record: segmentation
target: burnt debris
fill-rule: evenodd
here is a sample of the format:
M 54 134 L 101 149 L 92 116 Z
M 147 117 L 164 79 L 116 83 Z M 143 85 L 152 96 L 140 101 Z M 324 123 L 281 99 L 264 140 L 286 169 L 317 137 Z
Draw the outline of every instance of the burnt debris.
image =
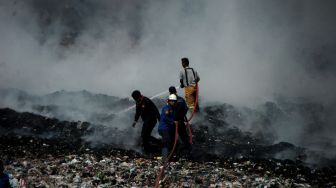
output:
M 0 144 L 1 156 L 6 165 L 6 171 L 10 173 L 12 185 L 21 179 L 26 181 L 30 185 L 36 187 L 61 186 L 65 187 L 78 186 L 84 187 L 135 186 L 152 186 L 161 163 L 156 157 L 160 154 L 144 155 L 135 151 L 128 150 L 115 143 L 108 143 L 93 145 L 85 139 L 97 129 L 105 129 L 102 125 L 93 125 L 87 122 L 78 122 L 60 121 L 54 118 L 50 118 L 30 113 L 20 113 L 8 108 L 0 109 L 0 127 L 1 131 Z M 162 185 L 186 187 L 203 186 L 218 187 L 222 186 L 249 187 L 263 186 L 274 187 L 308 187 L 312 186 L 325 187 L 331 187 L 336 185 L 336 169 L 331 165 L 323 167 L 315 167 L 304 162 L 306 155 L 304 148 L 299 148 L 289 143 L 282 142 L 275 144 L 269 144 L 261 138 L 256 138 L 253 134 L 244 132 L 226 122 L 224 118 L 215 118 L 222 112 L 206 108 L 204 118 L 196 121 L 192 124 L 194 133 L 193 137 L 194 145 L 191 156 L 187 157 L 182 156 L 170 165 L 165 176 L 162 181 Z M 273 157 L 282 153 L 286 153 L 294 159 L 279 160 Z M 124 134 L 120 130 L 115 129 L 118 134 Z

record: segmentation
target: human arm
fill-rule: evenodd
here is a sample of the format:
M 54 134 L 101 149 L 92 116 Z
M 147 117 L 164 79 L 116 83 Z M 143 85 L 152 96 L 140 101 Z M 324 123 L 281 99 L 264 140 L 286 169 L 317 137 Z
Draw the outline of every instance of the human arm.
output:
M 183 76 L 183 72 L 181 70 L 179 76 L 180 84 L 180 88 L 184 88 Z
M 132 127 L 136 127 L 135 126 L 140 117 L 141 113 L 141 106 L 137 104 L 136 107 L 136 111 L 133 124 L 132 123 Z
M 180 88 L 184 88 L 185 87 L 183 81 L 183 79 L 180 79 Z

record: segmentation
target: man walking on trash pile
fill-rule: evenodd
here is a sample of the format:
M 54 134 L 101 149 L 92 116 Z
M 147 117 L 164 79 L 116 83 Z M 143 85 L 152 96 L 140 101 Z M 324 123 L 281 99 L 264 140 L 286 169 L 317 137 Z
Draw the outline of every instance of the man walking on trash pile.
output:
M 140 116 L 141 116 L 143 123 L 142 132 L 141 130 L 141 135 L 143 147 L 145 152 L 151 152 L 155 151 L 158 146 L 160 142 L 159 140 L 152 136 L 151 137 L 151 133 L 157 122 L 157 120 L 160 121 L 160 115 L 158 110 L 154 103 L 148 98 L 144 96 L 137 90 L 136 90 L 132 92 L 132 98 L 135 100 L 136 104 L 136 112 L 132 126 L 134 128 Z
M 196 72 L 193 68 L 189 67 L 189 59 L 187 58 L 182 58 L 181 61 L 183 69 L 183 70 L 180 71 L 180 86 L 181 88 L 185 88 L 185 98 L 188 106 L 191 110 L 192 112 L 196 107 L 195 111 L 198 112 L 199 110 L 199 106 L 195 104 L 196 102 L 196 94 L 197 96 L 196 89 L 196 82 L 197 84 L 200 80 L 200 78 L 197 71 Z
M 177 98 L 175 94 L 171 94 L 168 98 L 168 103 L 162 108 L 161 112 L 160 121 L 158 129 L 159 134 L 162 136 L 162 160 L 165 161 L 173 147 L 175 135 L 175 129 L 174 112 L 177 106 Z
M 177 102 L 176 109 L 174 112 L 174 121 L 177 121 L 178 123 L 178 132 L 179 136 L 181 139 L 187 152 L 190 152 L 191 150 L 191 144 L 189 140 L 189 135 L 188 135 L 185 123 L 184 123 L 186 119 L 186 115 L 188 111 L 188 108 L 186 103 L 184 99 L 181 97 L 177 95 L 177 91 L 175 87 L 174 86 L 170 86 L 172 87 L 169 87 L 169 93 L 172 94 L 176 95 L 177 99 Z

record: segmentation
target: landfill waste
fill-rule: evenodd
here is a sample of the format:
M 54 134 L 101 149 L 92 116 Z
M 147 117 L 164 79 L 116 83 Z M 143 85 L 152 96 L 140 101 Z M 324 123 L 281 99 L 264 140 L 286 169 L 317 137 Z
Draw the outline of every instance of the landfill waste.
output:
M 74 154 L 52 155 L 44 152 L 38 159 L 34 153 L 27 150 L 25 156 L 6 157 L 5 162 L 5 171 L 11 174 L 11 183 L 13 187 L 18 187 L 18 182 L 26 182 L 29 187 L 135 187 L 150 187 L 154 185 L 156 175 L 162 161 L 151 158 L 146 158 L 129 151 L 119 150 L 115 150 L 105 151 L 104 154 L 98 152 L 91 152 L 79 154 Z M 197 162 L 186 159 L 181 159 L 176 162 L 171 162 L 164 177 L 160 184 L 165 187 L 259 187 L 310 187 L 314 186 L 323 187 L 335 187 L 336 180 L 335 176 L 336 172 L 334 168 L 315 169 L 314 171 L 308 168 L 291 162 L 270 160 L 251 160 L 247 159 L 235 160 L 230 159 L 211 162 Z
M 0 109 L 0 149 L 1 157 L 5 164 L 5 172 L 9 174 L 12 187 L 24 186 L 29 187 L 153 187 L 157 174 L 162 164 L 160 153 L 144 154 L 123 148 L 122 145 L 111 143 L 102 144 L 98 147 L 87 141 L 85 137 L 93 133 L 97 128 L 86 122 L 80 122 L 60 121 L 56 119 L 30 113 L 20 113 L 8 108 Z M 204 108 L 204 118 L 198 122 L 194 122 L 193 137 L 194 146 L 190 156 L 181 155 L 169 164 L 161 181 L 161 187 L 336 187 L 336 170 L 333 161 L 327 161 L 328 166 L 315 166 L 304 162 L 306 150 L 284 142 L 273 144 L 264 144 L 269 142 L 261 137 L 255 137 L 234 127 L 228 126 L 226 122 L 215 117 L 221 114 L 218 108 Z M 275 154 L 290 150 L 296 158 L 283 160 L 274 158 Z

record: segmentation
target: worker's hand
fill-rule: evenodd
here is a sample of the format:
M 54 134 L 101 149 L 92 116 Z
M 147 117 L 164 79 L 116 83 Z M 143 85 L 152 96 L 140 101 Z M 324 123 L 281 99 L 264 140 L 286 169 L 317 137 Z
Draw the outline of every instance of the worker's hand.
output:
M 178 125 L 178 121 L 174 121 L 175 125 Z
M 134 128 L 137 122 L 135 120 L 132 125 L 133 129 Z
M 181 83 L 180 88 L 184 88 L 184 84 L 182 84 Z

